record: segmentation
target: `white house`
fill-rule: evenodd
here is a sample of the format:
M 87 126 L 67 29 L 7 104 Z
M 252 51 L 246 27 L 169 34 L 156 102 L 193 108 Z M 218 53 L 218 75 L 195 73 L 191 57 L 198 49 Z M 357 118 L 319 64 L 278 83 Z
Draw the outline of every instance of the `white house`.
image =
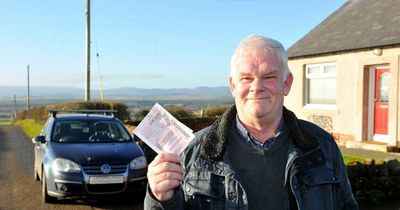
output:
M 345 4 L 288 49 L 289 59 L 289 66 L 294 76 L 294 82 L 290 94 L 285 100 L 285 106 L 295 111 L 300 118 L 307 119 L 315 122 L 333 134 L 340 144 L 350 147 L 361 147 L 369 149 L 387 151 L 400 149 L 400 95 L 400 76 L 399 72 L 400 64 L 400 0 L 348 0 Z

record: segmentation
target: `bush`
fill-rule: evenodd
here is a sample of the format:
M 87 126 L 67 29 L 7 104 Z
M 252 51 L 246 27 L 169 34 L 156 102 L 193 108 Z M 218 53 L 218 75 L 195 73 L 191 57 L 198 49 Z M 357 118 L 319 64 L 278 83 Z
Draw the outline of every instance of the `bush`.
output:
M 143 108 L 133 114 L 133 117 L 136 119 L 143 119 L 150 111 L 151 110 L 147 108 Z
M 217 117 L 223 114 L 230 106 L 231 105 L 219 105 L 217 106 L 212 106 L 207 108 L 203 110 L 203 112 L 202 116 L 205 117 Z
M 193 111 L 186 109 L 182 107 L 174 106 L 172 106 L 165 109 L 170 113 L 170 114 L 176 118 L 190 118 L 194 116 L 194 115 Z

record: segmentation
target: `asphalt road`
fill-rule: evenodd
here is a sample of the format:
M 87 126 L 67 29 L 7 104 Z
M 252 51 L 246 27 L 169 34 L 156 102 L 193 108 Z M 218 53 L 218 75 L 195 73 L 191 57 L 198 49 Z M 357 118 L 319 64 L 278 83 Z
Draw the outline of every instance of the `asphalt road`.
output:
M 55 204 L 44 204 L 41 199 L 41 186 L 39 181 L 35 181 L 33 177 L 33 164 L 34 160 L 33 145 L 31 141 L 22 131 L 18 126 L 0 126 L 0 210 L 34 210 L 38 209 L 43 210 L 47 209 L 62 210 L 66 210 L 109 209 L 122 210 L 126 209 L 135 210 L 143 210 L 143 195 L 111 196 L 99 199 L 71 200 L 62 200 Z

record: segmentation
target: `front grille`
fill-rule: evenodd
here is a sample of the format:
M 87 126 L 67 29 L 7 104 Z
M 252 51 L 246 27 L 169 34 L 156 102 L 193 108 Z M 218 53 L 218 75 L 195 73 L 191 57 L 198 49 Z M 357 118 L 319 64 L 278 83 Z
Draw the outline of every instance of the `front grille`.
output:
M 82 165 L 82 167 L 83 171 L 87 174 L 103 174 L 102 170 L 101 172 L 101 166 L 104 164 L 84 164 L 86 165 Z M 111 166 L 111 171 L 107 174 L 111 174 L 124 173 L 127 169 L 127 164 L 107 164 Z

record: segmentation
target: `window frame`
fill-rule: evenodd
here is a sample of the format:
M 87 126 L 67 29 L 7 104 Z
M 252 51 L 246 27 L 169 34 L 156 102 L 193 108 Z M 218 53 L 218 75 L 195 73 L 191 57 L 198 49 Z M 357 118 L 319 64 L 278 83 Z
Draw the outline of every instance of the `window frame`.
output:
M 337 108 L 337 63 L 335 62 L 326 62 L 324 63 L 310 64 L 306 64 L 304 68 L 304 75 L 303 73 L 304 79 L 304 89 L 303 95 L 304 93 L 303 104 L 303 108 L 308 109 L 334 110 Z M 309 93 L 310 91 L 309 87 L 309 83 L 310 79 L 317 79 L 319 78 L 334 78 L 336 82 L 336 91 L 335 102 L 336 103 L 332 104 L 310 103 Z M 335 66 L 335 72 L 325 72 L 327 68 L 325 67 L 329 67 L 331 66 Z M 310 74 L 310 69 L 313 67 L 318 67 L 317 72 L 311 73 Z

